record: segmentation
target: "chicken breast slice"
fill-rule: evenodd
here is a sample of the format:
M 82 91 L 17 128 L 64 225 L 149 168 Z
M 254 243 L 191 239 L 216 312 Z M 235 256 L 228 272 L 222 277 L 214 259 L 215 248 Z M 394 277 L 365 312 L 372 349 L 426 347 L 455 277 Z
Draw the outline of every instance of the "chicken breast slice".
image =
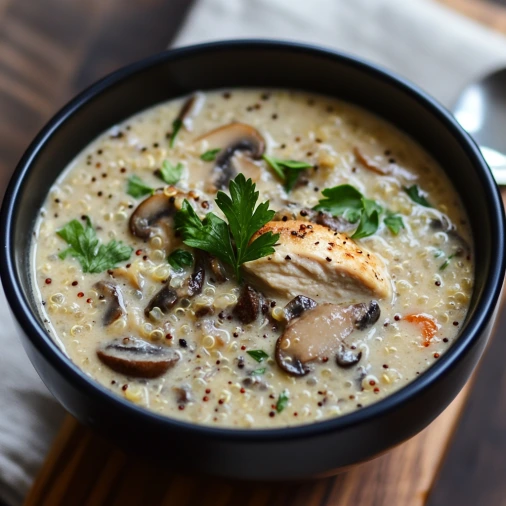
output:
M 345 302 L 362 301 L 372 296 L 381 299 L 389 299 L 392 295 L 392 283 L 385 265 L 380 257 L 366 250 L 345 234 L 335 232 L 327 227 L 298 220 L 271 221 L 256 233 L 252 240 L 268 231 L 281 234 L 274 254 L 243 264 L 247 277 L 268 295 L 290 298 L 302 294 L 319 302 Z

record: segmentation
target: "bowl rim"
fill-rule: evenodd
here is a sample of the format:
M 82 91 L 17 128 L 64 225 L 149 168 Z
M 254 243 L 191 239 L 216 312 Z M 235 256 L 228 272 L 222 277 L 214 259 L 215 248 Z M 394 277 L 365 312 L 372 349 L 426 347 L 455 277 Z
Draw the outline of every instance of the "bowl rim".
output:
M 166 50 L 119 69 L 88 87 L 69 102 L 49 120 L 24 153 L 12 176 L 4 197 L 0 220 L 0 239 L 3 243 L 1 250 L 0 275 L 10 308 L 22 330 L 40 354 L 77 389 L 112 405 L 125 416 L 147 417 L 151 423 L 173 430 L 220 440 L 258 442 L 285 440 L 317 436 L 354 427 L 396 410 L 400 406 L 429 390 L 440 377 L 449 373 L 481 338 L 492 320 L 501 291 L 505 267 L 504 242 L 504 221 L 502 199 L 488 167 L 473 139 L 457 122 L 450 112 L 420 88 L 391 71 L 353 56 L 318 45 L 269 39 L 241 39 L 205 43 Z M 325 420 L 287 427 L 242 429 L 214 427 L 187 422 L 156 413 L 127 401 L 89 376 L 69 358 L 38 322 L 20 288 L 21 283 L 16 274 L 13 217 L 18 213 L 17 196 L 24 183 L 25 176 L 31 169 L 33 160 L 52 135 L 74 112 L 111 87 L 163 62 L 168 62 L 194 55 L 234 50 L 253 50 L 278 50 L 295 53 L 308 53 L 316 57 L 329 59 L 360 70 L 388 83 L 417 101 L 433 115 L 457 140 L 475 168 L 489 200 L 493 250 L 488 276 L 473 315 L 458 338 L 436 363 L 407 385 L 377 402 L 347 414 Z

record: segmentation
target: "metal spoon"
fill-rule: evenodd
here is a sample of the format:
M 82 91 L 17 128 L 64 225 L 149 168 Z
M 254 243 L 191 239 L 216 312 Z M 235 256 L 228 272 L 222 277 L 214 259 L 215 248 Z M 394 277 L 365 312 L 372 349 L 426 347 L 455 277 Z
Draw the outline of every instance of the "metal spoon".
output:
M 488 75 L 467 87 L 460 95 L 453 108 L 453 112 L 457 120 L 473 137 L 479 145 L 485 159 L 490 167 L 496 181 L 500 185 L 506 185 L 506 67 Z

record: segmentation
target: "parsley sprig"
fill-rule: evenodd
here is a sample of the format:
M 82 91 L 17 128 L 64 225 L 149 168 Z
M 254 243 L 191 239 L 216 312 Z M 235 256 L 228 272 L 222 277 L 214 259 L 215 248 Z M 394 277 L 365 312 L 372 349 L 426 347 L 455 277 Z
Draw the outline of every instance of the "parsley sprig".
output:
M 171 164 L 168 160 L 164 160 L 160 169 L 155 174 L 167 184 L 171 185 L 175 185 L 181 178 L 184 168 L 183 164 L 179 162 L 175 165 Z
M 142 179 L 136 175 L 132 175 L 128 180 L 127 185 L 127 193 L 135 198 L 139 198 L 146 195 L 151 195 L 154 193 L 154 189 L 146 185 Z
M 409 187 L 403 187 L 404 190 L 410 198 L 413 201 L 425 207 L 432 207 L 432 206 L 425 196 L 425 194 L 417 185 L 413 185 Z
M 279 234 L 268 232 L 257 237 L 254 241 L 250 242 L 253 235 L 274 217 L 275 212 L 269 209 L 269 200 L 256 206 L 259 195 L 255 185 L 251 179 L 246 180 L 243 174 L 239 174 L 229 185 L 230 196 L 220 191 L 215 201 L 227 219 L 228 223 L 213 213 L 209 213 L 201 220 L 187 200 L 184 201 L 181 210 L 176 214 L 175 219 L 176 230 L 180 232 L 184 243 L 189 246 L 206 251 L 233 267 L 237 279 L 241 280 L 240 266 L 244 263 L 275 253 L 274 246 L 279 238 Z
M 71 221 L 56 233 L 69 244 L 68 248 L 61 252 L 57 255 L 63 260 L 70 255 L 78 260 L 84 273 L 99 273 L 109 269 L 115 268 L 119 262 L 125 261 L 130 258 L 133 248 L 112 239 L 107 245 L 101 244 L 91 223 L 90 219 L 86 216 L 86 228 L 76 219 Z
M 284 188 L 287 193 L 291 191 L 295 185 L 299 177 L 301 171 L 313 167 L 313 165 L 307 162 L 292 160 L 285 160 L 266 155 L 263 155 L 263 158 L 284 183 Z
M 355 240 L 373 235 L 379 227 L 380 221 L 380 217 L 384 210 L 376 201 L 367 198 L 350 184 L 344 184 L 335 187 L 323 189 L 322 193 L 325 198 L 320 200 L 314 209 L 328 212 L 335 216 L 341 216 L 346 220 L 353 224 L 357 223 L 357 227 L 354 233 L 351 237 Z M 384 223 L 394 235 L 398 234 L 401 228 L 405 228 L 401 217 L 388 211 L 384 219 Z

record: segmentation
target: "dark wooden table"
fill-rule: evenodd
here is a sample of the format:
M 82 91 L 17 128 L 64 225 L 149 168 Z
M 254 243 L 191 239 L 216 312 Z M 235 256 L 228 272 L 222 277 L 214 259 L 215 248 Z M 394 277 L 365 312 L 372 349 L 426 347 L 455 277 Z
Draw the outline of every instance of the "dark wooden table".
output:
M 192 0 L 0 0 L 0 187 L 2 191 L 17 161 L 30 140 L 53 113 L 78 91 L 105 74 L 123 65 L 164 49 L 176 34 L 192 4 Z M 506 313 L 501 311 L 493 340 L 479 369 L 466 407 L 428 502 L 429 506 L 497 506 L 506 504 L 506 369 L 504 365 L 506 355 Z M 506 0 L 439 0 L 506 34 Z M 322 497 L 330 491 L 322 491 Z

